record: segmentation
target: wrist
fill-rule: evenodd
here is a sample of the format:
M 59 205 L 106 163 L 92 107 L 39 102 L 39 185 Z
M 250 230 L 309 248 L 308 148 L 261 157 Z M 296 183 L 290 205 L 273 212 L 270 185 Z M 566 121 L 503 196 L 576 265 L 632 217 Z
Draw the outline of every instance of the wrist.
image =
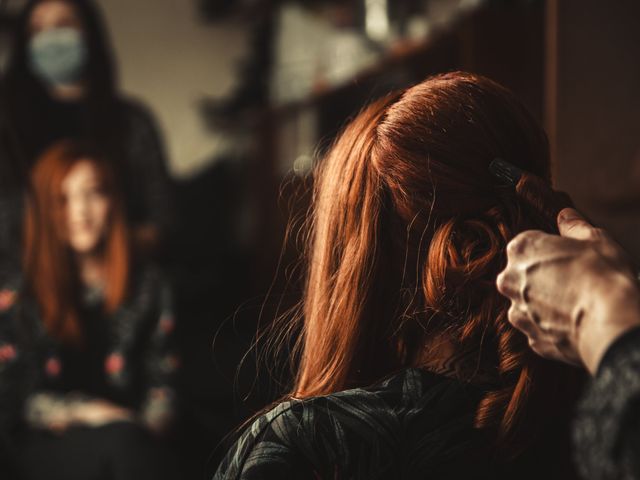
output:
M 636 327 L 640 326 L 640 293 L 636 280 L 622 274 L 617 274 L 608 278 L 602 278 L 600 284 L 597 288 L 592 289 L 588 304 L 582 307 L 577 315 L 582 317 L 576 326 L 577 349 L 586 367 L 593 376 L 595 374 L 601 361 L 609 347 L 623 334 Z

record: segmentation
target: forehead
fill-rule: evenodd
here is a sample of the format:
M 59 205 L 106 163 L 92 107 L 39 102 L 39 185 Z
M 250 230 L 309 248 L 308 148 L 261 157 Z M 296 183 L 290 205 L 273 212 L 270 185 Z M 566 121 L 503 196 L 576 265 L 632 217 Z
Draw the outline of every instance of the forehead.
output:
M 95 184 L 100 182 L 100 174 L 94 163 L 89 159 L 82 159 L 74 165 L 64 178 L 61 185 L 63 192 L 69 192 L 86 186 Z
M 33 24 L 52 23 L 56 21 L 65 20 L 72 20 L 79 24 L 81 20 L 74 6 L 68 2 L 63 0 L 46 0 L 39 3 L 33 10 L 30 17 L 30 23 Z

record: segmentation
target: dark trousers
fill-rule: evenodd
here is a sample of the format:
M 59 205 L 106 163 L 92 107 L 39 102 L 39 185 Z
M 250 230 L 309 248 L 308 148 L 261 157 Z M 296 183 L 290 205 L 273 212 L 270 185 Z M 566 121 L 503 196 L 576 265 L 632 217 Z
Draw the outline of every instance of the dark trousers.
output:
M 141 427 L 128 422 L 119 422 L 96 428 L 75 427 L 59 434 L 42 431 L 30 431 L 25 433 L 17 444 L 16 461 L 21 480 L 43 479 L 52 480 L 168 480 L 177 478 L 175 474 L 176 468 L 171 455 L 160 443 Z

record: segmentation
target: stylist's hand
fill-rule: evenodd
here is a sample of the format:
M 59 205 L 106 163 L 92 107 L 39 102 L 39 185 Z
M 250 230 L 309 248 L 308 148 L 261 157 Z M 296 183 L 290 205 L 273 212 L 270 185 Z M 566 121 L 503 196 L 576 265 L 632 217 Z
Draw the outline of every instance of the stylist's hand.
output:
M 624 251 L 606 232 L 591 225 L 575 210 L 567 208 L 558 214 L 558 225 L 561 236 L 547 234 L 539 231 L 522 232 L 510 242 L 507 249 L 508 261 L 506 268 L 498 277 L 497 284 L 499 291 L 510 299 L 509 321 L 528 336 L 532 349 L 541 356 L 577 365 L 584 365 L 591 373 L 595 372 L 602 357 L 613 341 L 624 332 L 640 324 L 640 292 L 632 265 Z

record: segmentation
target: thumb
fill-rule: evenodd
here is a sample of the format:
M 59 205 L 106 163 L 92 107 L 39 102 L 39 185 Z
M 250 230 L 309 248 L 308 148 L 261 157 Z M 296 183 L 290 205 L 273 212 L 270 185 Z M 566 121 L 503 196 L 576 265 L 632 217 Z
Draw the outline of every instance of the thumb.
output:
M 597 235 L 598 229 L 589 223 L 579 212 L 572 208 L 565 208 L 559 212 L 557 219 L 560 236 L 572 238 L 579 240 L 593 240 Z

